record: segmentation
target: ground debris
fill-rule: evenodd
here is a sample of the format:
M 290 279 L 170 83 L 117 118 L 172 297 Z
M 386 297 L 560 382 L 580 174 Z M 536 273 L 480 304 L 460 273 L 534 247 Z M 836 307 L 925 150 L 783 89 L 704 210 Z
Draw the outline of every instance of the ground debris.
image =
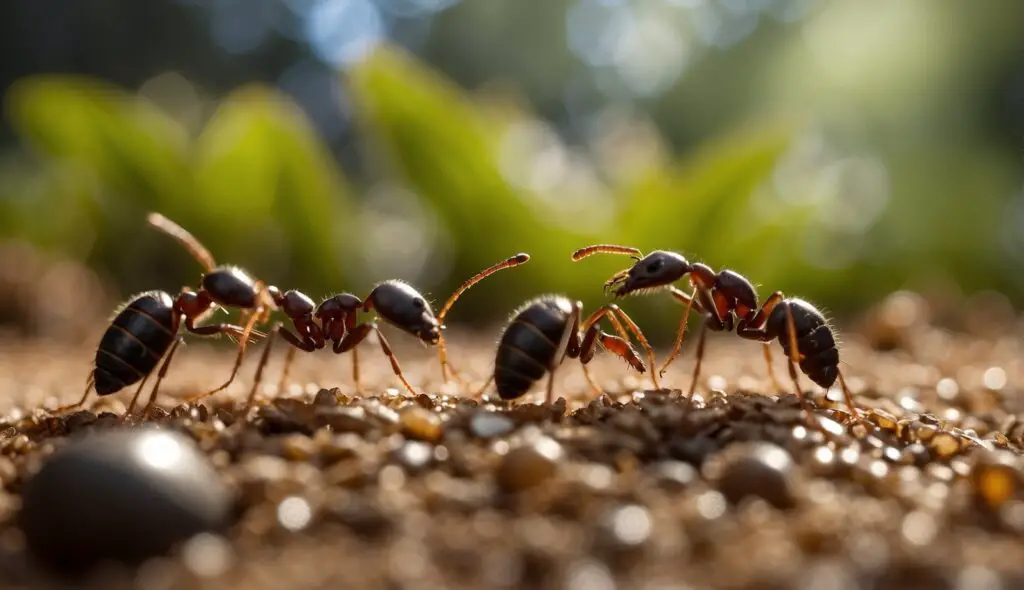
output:
M 234 495 L 234 523 L 223 535 L 197 538 L 160 561 L 95 582 L 100 587 L 317 588 L 321 587 L 574 588 L 784 588 L 1017 587 L 1024 529 L 1024 408 L 1019 407 L 1023 345 L 1020 338 L 969 339 L 909 323 L 874 334 L 866 344 L 849 334 L 843 353 L 862 419 L 854 418 L 838 389 L 823 392 L 802 381 L 814 415 L 807 416 L 788 382 L 775 392 L 752 344 L 712 339 L 706 367 L 716 390 L 701 385 L 689 400 L 686 355 L 664 380 L 675 388 L 656 390 L 607 359 L 596 357 L 591 370 L 608 391 L 594 398 L 571 362 L 560 369 L 555 404 L 462 398 L 438 384 L 433 359 L 402 362 L 410 380 L 426 389 L 414 396 L 393 389 L 388 366 L 366 361 L 367 380 L 379 380 L 359 396 L 335 365 L 299 358 L 291 374 L 309 381 L 259 398 L 255 409 L 241 413 L 248 383 L 194 405 L 176 405 L 170 397 L 145 420 L 120 421 L 125 402 L 106 398 L 60 416 L 50 415 L 52 384 L 37 383 L 12 394 L 0 431 L 0 570 L 11 584 L 39 585 L 46 575 L 24 559 L 17 516 L 23 488 L 45 458 L 76 438 L 100 431 L 148 425 L 177 431 L 196 441 Z M 41 377 L 66 380 L 69 399 L 83 376 L 57 365 L 41 372 L 39 359 L 74 358 L 25 345 L 0 356 L 9 383 L 32 383 Z M 191 352 L 164 388 L 184 397 L 221 378 L 230 356 Z M 453 343 L 449 352 L 463 366 L 473 365 L 470 355 L 486 347 Z

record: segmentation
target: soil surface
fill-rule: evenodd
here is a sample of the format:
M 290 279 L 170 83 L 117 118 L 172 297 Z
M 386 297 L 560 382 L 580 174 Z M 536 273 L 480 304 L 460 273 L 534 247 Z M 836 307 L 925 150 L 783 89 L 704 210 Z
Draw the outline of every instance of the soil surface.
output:
M 841 367 L 864 418 L 855 421 L 837 388 L 824 392 L 800 375 L 812 412 L 803 414 L 777 343 L 771 345 L 780 392 L 768 376 L 760 344 L 725 335 L 710 339 L 696 395 L 687 401 L 695 355 L 690 345 L 661 380 L 662 390 L 601 351 L 589 366 L 605 394 L 596 397 L 588 388 L 577 360 L 567 360 L 556 374 L 556 403 L 542 405 L 543 381 L 514 406 L 470 395 L 492 368 L 495 337 L 455 337 L 450 343 L 451 361 L 469 383 L 442 385 L 436 356 L 393 331 L 387 332 L 416 395 L 403 391 L 374 341 L 359 348 L 363 395 L 354 390 L 350 355 L 336 356 L 326 350 L 298 356 L 283 390 L 278 390 L 284 346 L 276 348 L 255 408 L 241 412 L 262 345 L 253 346 L 234 386 L 192 406 L 175 401 L 220 384 L 230 372 L 233 352 L 191 344 L 179 351 L 150 422 L 186 433 L 198 442 L 235 495 L 237 518 L 224 536 L 202 536 L 138 568 L 106 567 L 85 581 L 98 588 L 363 588 L 772 589 L 941 588 L 992 590 L 1024 587 L 1024 478 L 1022 474 L 1024 347 L 1020 330 L 1008 325 L 983 335 L 958 334 L 917 322 L 895 303 L 843 336 Z M 47 456 L 84 432 L 116 428 L 132 391 L 85 403 L 85 409 L 55 417 L 43 409 L 77 400 L 91 365 L 94 350 L 7 339 L 0 349 L 0 533 L 0 587 L 59 587 L 60 582 L 30 560 L 17 518 L 23 488 Z

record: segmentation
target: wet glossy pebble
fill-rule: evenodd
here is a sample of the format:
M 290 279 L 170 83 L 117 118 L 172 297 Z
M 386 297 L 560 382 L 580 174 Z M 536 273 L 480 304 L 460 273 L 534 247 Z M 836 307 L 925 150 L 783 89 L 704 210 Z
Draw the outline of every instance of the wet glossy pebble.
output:
M 762 498 L 777 508 L 783 509 L 793 507 L 795 503 L 793 471 L 794 467 L 792 458 L 786 450 L 776 445 L 767 443 L 756 443 L 728 449 L 719 476 L 720 490 L 731 503 L 736 504 L 748 497 L 754 496 Z
M 43 563 L 70 572 L 85 570 L 104 560 L 135 563 L 167 552 L 176 544 L 202 532 L 219 530 L 227 525 L 230 517 L 231 497 L 206 458 L 190 439 L 175 433 L 151 429 L 97 433 L 72 442 L 49 458 L 26 486 L 20 520 L 29 549 Z

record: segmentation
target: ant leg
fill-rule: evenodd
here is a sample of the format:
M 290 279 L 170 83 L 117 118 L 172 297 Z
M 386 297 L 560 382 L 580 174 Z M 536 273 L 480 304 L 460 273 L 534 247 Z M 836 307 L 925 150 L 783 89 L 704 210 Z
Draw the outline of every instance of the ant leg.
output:
M 844 376 L 840 370 L 838 374 L 839 381 L 844 394 L 845 400 L 855 420 L 859 422 L 863 420 L 855 403 L 854 402 L 852 394 L 847 385 Z
M 305 332 L 302 337 L 293 333 L 279 321 L 274 328 L 290 345 L 278 384 L 277 391 L 280 393 L 284 388 L 291 365 L 294 360 L 297 351 L 302 350 L 306 352 L 315 352 L 317 342 Z M 274 338 L 273 332 L 268 338 Z M 267 345 L 269 348 L 269 339 Z
M 475 399 L 480 399 L 484 394 L 492 382 L 494 378 L 493 373 L 483 385 L 480 389 L 473 393 L 471 397 Z
M 586 331 L 586 332 L 581 342 L 578 329 L 575 332 L 575 336 L 570 338 L 569 346 L 567 350 L 567 356 L 572 357 L 578 357 L 581 362 L 581 366 L 586 380 L 592 392 L 597 396 L 601 396 L 604 392 L 601 388 L 594 380 L 589 369 L 588 364 L 593 357 L 596 350 L 595 342 L 599 334 L 602 334 L 596 324 L 592 324 Z
M 280 392 L 284 390 L 290 369 L 298 350 L 297 348 L 291 347 L 288 351 L 284 364 L 282 368 L 282 372 L 278 382 L 277 391 Z
M 674 287 L 670 287 L 670 294 L 678 300 L 685 303 L 686 309 L 680 321 L 675 341 L 671 352 L 668 358 L 663 364 L 659 370 L 659 376 L 664 377 L 668 367 L 678 356 L 680 352 L 691 310 L 696 307 L 699 314 L 703 311 L 699 303 L 695 301 L 697 291 L 695 289 L 694 294 L 690 295 Z
M 770 344 L 775 335 L 768 334 L 765 327 L 768 318 L 776 306 L 784 300 L 784 294 L 780 291 L 775 291 L 763 304 L 753 317 L 748 320 L 741 318 L 737 325 L 736 330 L 737 335 L 746 339 L 759 341 L 764 343 L 763 351 L 769 376 L 776 390 L 781 393 L 783 389 L 775 374 L 770 349 Z
M 446 383 L 451 375 L 443 333 L 444 320 L 456 300 L 467 290 L 485 278 L 501 270 L 521 265 L 529 261 L 530 257 L 527 253 L 520 253 L 483 270 L 461 284 L 446 302 L 437 316 L 438 323 L 442 328 L 442 332 L 438 341 L 439 358 L 442 370 L 442 378 Z M 456 371 L 454 376 L 461 386 L 466 384 Z
M 795 321 L 792 312 L 791 306 L 787 304 L 785 309 L 787 321 L 787 335 L 790 348 L 790 353 L 787 357 L 789 372 L 794 386 L 795 392 L 808 419 L 812 417 L 812 412 L 801 388 L 796 362 L 793 357 L 799 358 L 800 355 L 796 333 Z M 814 421 L 818 429 L 824 431 L 823 427 L 816 421 Z
M 655 389 L 661 389 L 656 372 L 654 370 L 656 363 L 656 358 L 653 349 L 640 329 L 627 314 L 616 305 L 612 309 L 613 313 L 608 315 L 609 319 L 622 339 L 628 342 L 629 338 L 618 318 L 622 320 L 644 348 L 648 358 L 652 372 L 651 376 L 653 383 Z
M 247 416 L 254 401 L 261 381 L 263 371 L 268 362 L 271 349 L 276 335 L 284 333 L 282 325 L 279 321 L 270 331 L 262 354 L 258 363 L 251 389 L 241 416 Z M 296 350 L 296 347 L 290 350 Z
M 548 370 L 548 379 L 545 402 L 550 406 L 554 401 L 554 379 L 556 371 L 566 357 L 578 356 L 580 352 L 579 331 L 583 303 L 577 300 L 573 302 L 570 314 L 570 320 L 567 324 L 552 357 Z
M 124 413 L 119 420 L 120 423 L 124 423 L 131 415 L 134 409 L 138 399 L 150 375 L 146 374 L 143 378 L 130 401 Z M 176 339 L 169 354 L 172 354 L 177 345 L 178 341 Z
M 692 399 L 696 388 L 705 351 L 706 340 L 708 331 L 710 318 L 702 323 L 701 331 L 698 340 L 695 364 L 691 379 L 691 384 L 687 395 L 689 402 L 687 403 L 692 403 Z
M 143 411 L 143 418 L 148 417 L 152 407 L 157 399 L 160 386 L 168 371 L 169 366 L 178 346 L 181 342 L 181 338 L 175 340 L 167 356 L 164 360 L 158 373 L 157 378 L 146 405 Z M 138 396 L 138 392 L 130 405 L 129 411 L 126 411 L 126 417 L 134 405 Z
M 777 393 L 782 391 L 782 387 L 776 376 L 773 366 L 773 357 L 770 348 L 770 342 L 763 342 L 763 352 L 769 377 Z
M 369 335 L 370 331 L 375 332 L 383 352 L 390 362 L 394 374 L 398 377 L 405 389 L 413 395 L 418 395 L 418 392 L 409 384 L 401 370 L 399 363 L 386 339 L 375 322 L 359 325 L 334 346 L 335 353 L 343 353 L 352 350 Z
M 358 353 L 358 348 L 352 348 L 352 366 L 353 380 L 356 391 L 361 395 L 363 391 L 362 389 L 361 382 Z
M 186 403 L 191 404 L 224 390 L 233 382 L 236 377 L 244 358 L 245 349 L 254 326 L 262 314 L 262 309 L 258 309 L 253 311 L 240 337 L 236 359 L 230 376 L 223 384 L 214 389 L 193 397 L 186 400 Z
M 578 356 L 583 366 L 584 374 L 595 393 L 599 396 L 605 392 L 594 382 L 587 366 L 593 357 L 596 350 L 596 345 L 599 341 L 604 349 L 615 354 L 624 360 L 636 371 L 644 373 L 646 369 L 635 350 L 628 340 L 609 334 L 600 330 L 596 322 L 604 315 L 611 313 L 611 308 L 607 306 L 598 310 L 587 320 L 585 333 L 582 342 L 578 346 L 578 352 L 574 356 Z
M 84 393 L 78 401 L 72 404 L 57 407 L 50 413 L 60 413 L 83 406 L 94 384 L 94 376 L 90 373 Z

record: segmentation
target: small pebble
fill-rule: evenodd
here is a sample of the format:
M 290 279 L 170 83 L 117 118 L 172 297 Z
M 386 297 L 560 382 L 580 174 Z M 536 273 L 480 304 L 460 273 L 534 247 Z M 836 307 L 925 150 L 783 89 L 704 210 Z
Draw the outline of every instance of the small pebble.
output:
M 443 433 L 441 418 L 434 412 L 417 405 L 412 405 L 407 407 L 400 412 L 400 419 L 402 426 L 402 431 L 407 437 L 430 442 L 436 442 L 442 439 Z
M 546 437 L 540 437 L 512 449 L 502 458 L 496 476 L 499 486 L 507 492 L 519 492 L 543 483 L 555 475 L 557 471 L 557 463 L 563 455 L 562 447 L 555 441 Z
M 499 437 L 509 433 L 515 428 L 515 423 L 507 417 L 498 413 L 487 411 L 478 411 L 473 416 L 470 422 L 470 431 L 476 437 L 485 439 Z
M 728 449 L 719 479 L 720 490 L 731 503 L 736 504 L 748 497 L 754 496 L 762 498 L 777 508 L 786 509 L 795 506 L 795 497 L 793 475 L 793 459 L 785 449 L 770 443 L 754 443 Z

